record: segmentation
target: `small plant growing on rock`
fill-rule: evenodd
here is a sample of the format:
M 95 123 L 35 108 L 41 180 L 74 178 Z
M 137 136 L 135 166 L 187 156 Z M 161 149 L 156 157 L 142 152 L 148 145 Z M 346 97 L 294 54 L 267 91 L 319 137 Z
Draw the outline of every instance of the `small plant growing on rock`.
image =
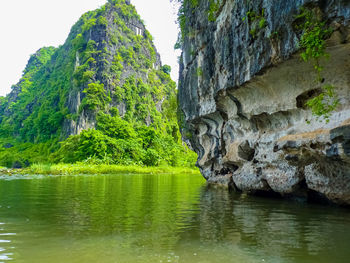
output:
M 202 77 L 203 75 L 203 71 L 201 67 L 198 67 L 196 71 L 197 78 L 198 77 Z
M 313 114 L 318 118 L 322 118 L 322 117 L 328 122 L 332 112 L 335 110 L 339 102 L 334 92 L 334 86 L 330 85 L 327 85 L 323 86 L 323 92 L 319 95 L 307 101 L 306 104 L 312 111 Z
M 328 59 L 329 55 L 326 51 L 326 46 L 325 39 L 329 37 L 332 32 L 332 30 L 327 27 L 325 21 L 322 21 L 320 12 L 316 9 L 309 9 L 304 7 L 300 9 L 300 14 L 295 17 L 304 22 L 296 27 L 304 31 L 299 42 L 300 46 L 303 50 L 301 57 L 305 62 L 312 61 L 317 77 L 316 81 L 319 83 L 323 83 L 324 79 L 321 74 L 323 70 L 320 61 L 323 57 Z M 337 96 L 334 91 L 335 87 L 331 85 L 327 84 L 321 87 L 323 91 L 317 96 L 307 101 L 306 104 L 317 118 L 324 118 L 328 122 L 332 112 L 334 111 L 339 103 Z
M 178 37 L 178 39 L 174 47 L 176 49 L 177 49 L 181 48 L 184 38 L 190 34 L 192 30 L 191 25 L 188 20 L 188 18 L 187 14 L 189 11 L 193 13 L 198 6 L 199 6 L 200 0 L 169 0 L 172 2 L 179 3 L 180 5 L 178 13 L 178 17 L 177 21 L 179 25 L 180 29 L 180 33 Z M 209 6 L 208 4 L 207 10 L 208 20 L 211 22 L 215 22 L 218 16 L 220 10 L 221 4 L 222 3 L 218 0 L 208 0 Z
M 299 19 L 303 19 L 304 23 L 297 27 L 302 29 L 304 33 L 301 37 L 300 42 L 300 47 L 304 49 L 304 50 L 301 54 L 302 59 L 306 62 L 312 60 L 314 65 L 314 67 L 317 72 L 318 82 L 322 79 L 320 74 L 323 69 L 320 64 L 320 59 L 324 57 L 329 57 L 329 54 L 324 50 L 326 49 L 325 40 L 332 32 L 328 27 L 327 29 L 326 23 L 321 21 L 320 16 L 313 10 L 302 8 L 300 14 L 296 17 Z
M 272 40 L 277 40 L 281 38 L 281 36 L 279 32 L 277 31 L 272 32 L 269 36 L 269 38 Z
M 220 8 L 220 5 L 218 0 L 210 0 L 209 2 L 208 19 L 208 20 L 213 22 L 216 21 L 217 17 L 217 14 Z
M 257 12 L 253 11 L 252 10 L 247 12 L 245 17 L 243 17 L 242 21 L 248 21 L 249 29 L 250 27 L 249 34 L 255 39 L 259 29 L 260 30 L 266 27 L 267 26 L 267 22 L 265 16 L 265 9 L 263 8 L 260 13 L 255 13 Z

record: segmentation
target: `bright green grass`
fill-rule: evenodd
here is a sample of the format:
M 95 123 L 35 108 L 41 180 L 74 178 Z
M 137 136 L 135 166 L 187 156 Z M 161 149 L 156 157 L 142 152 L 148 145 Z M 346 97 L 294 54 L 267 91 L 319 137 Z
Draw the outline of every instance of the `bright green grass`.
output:
M 51 165 L 45 164 L 34 164 L 28 168 L 17 170 L 12 170 L 12 173 L 21 174 L 30 174 L 53 175 L 63 175 L 86 174 L 200 174 L 199 170 L 195 168 L 177 167 L 166 166 L 162 167 L 150 167 L 132 166 L 110 165 L 103 165 L 105 164 L 98 165 L 82 164 L 78 163 L 76 164 L 55 164 Z

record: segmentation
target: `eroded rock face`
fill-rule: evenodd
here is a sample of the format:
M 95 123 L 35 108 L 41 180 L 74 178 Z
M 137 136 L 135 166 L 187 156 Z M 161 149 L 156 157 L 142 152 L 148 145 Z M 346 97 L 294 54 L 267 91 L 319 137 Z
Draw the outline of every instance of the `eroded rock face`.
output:
M 95 69 L 96 73 L 94 77 L 96 80 L 104 85 L 105 90 L 113 93 L 114 85 L 112 76 L 105 76 L 109 74 L 110 68 L 120 47 L 126 48 L 133 47 L 135 43 L 130 40 L 126 32 L 120 32 L 120 26 L 115 21 L 115 12 L 121 12 L 113 7 L 108 7 L 105 12 L 105 16 L 107 23 L 106 27 L 100 26 L 96 26 L 83 34 L 86 42 L 91 41 L 95 42 L 99 51 L 106 50 L 108 54 L 107 56 L 96 55 L 94 58 L 96 61 Z M 72 90 L 69 94 L 67 106 L 68 106 L 69 112 L 78 116 L 75 120 L 69 119 L 65 119 L 63 127 L 63 138 L 72 135 L 80 134 L 84 130 L 96 128 L 96 112 L 88 110 L 79 110 L 80 106 L 86 94 L 83 92 L 87 85 L 83 85 L 77 90 Z M 149 69 L 132 67 L 129 62 L 122 61 L 123 68 L 118 85 L 122 86 L 126 79 L 131 76 L 134 76 L 141 79 L 145 82 L 147 81 Z M 144 37 L 146 29 L 140 19 L 132 18 L 124 20 L 127 27 L 135 33 Z M 118 108 L 120 116 L 124 118 L 127 108 L 127 103 L 112 100 L 109 106 Z M 114 43 L 110 40 L 111 36 L 115 36 L 117 31 L 125 38 L 129 39 L 126 43 Z M 155 52 L 156 59 L 152 66 L 158 70 L 162 65 L 160 56 L 152 42 L 151 45 Z M 147 59 L 151 58 L 150 50 L 142 46 L 142 55 Z M 78 52 L 76 55 L 75 68 L 80 67 L 80 57 Z M 150 126 L 151 120 L 146 117 L 145 123 Z M 160 105 L 157 110 L 161 108 L 160 100 L 154 102 Z M 130 6 L 130 1 L 126 0 L 125 4 Z
M 180 75 L 179 96 L 181 109 L 184 116 L 186 140 L 199 155 L 198 164 L 204 177 L 210 182 L 228 185 L 238 190 L 254 193 L 258 192 L 273 193 L 307 199 L 316 197 L 338 203 L 350 205 L 350 32 L 349 24 L 350 12 L 350 2 L 338 0 L 330 1 L 275 1 L 271 0 L 247 1 L 242 0 L 234 1 L 227 0 L 222 2 L 216 22 L 208 21 L 207 11 L 208 1 L 202 1 L 194 13 L 188 13 L 190 32 L 184 42 Z M 301 33 L 295 26 L 299 8 L 306 5 L 318 8 L 327 22 L 334 30 L 331 37 L 327 40 L 329 59 L 322 61 L 324 82 L 335 86 L 341 103 L 328 123 L 318 121 L 304 105 L 307 100 L 319 92 L 321 87 L 315 80 L 316 76 L 312 64 L 303 62 L 298 53 L 298 44 Z M 259 14 L 263 9 L 266 26 L 257 30 L 252 36 L 252 25 L 243 20 L 249 10 Z

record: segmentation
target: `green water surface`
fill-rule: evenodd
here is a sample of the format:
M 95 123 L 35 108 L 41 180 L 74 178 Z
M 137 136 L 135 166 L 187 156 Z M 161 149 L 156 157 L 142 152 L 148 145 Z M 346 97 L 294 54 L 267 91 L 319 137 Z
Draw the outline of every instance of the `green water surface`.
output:
M 217 189 L 207 186 L 201 176 L 187 175 L 102 175 L 98 176 L 68 176 L 31 179 L 0 180 L 0 262 L 58 263 L 113 262 L 119 263 L 150 262 L 222 263 L 231 262 L 318 262 L 350 262 L 350 211 L 342 208 L 305 204 L 281 200 L 253 197 L 231 193 L 224 189 Z

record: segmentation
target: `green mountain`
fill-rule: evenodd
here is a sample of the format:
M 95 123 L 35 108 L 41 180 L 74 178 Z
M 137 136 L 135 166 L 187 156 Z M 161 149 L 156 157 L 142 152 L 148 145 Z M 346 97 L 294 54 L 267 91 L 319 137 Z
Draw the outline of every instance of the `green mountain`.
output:
M 126 0 L 108 0 L 107 4 L 96 10 L 85 13 L 73 27 L 65 43 L 58 48 L 44 47 L 31 56 L 19 82 L 12 87 L 12 91 L 8 96 L 0 98 L 0 165 L 10 167 L 19 167 L 36 162 L 70 162 L 83 161 L 128 164 L 156 165 L 160 164 L 175 165 L 194 165 L 195 155 L 182 144 L 176 117 L 177 107 L 176 83 L 169 77 L 170 67 L 161 65 L 160 57 L 152 41 L 152 37 L 145 27 L 134 7 Z

